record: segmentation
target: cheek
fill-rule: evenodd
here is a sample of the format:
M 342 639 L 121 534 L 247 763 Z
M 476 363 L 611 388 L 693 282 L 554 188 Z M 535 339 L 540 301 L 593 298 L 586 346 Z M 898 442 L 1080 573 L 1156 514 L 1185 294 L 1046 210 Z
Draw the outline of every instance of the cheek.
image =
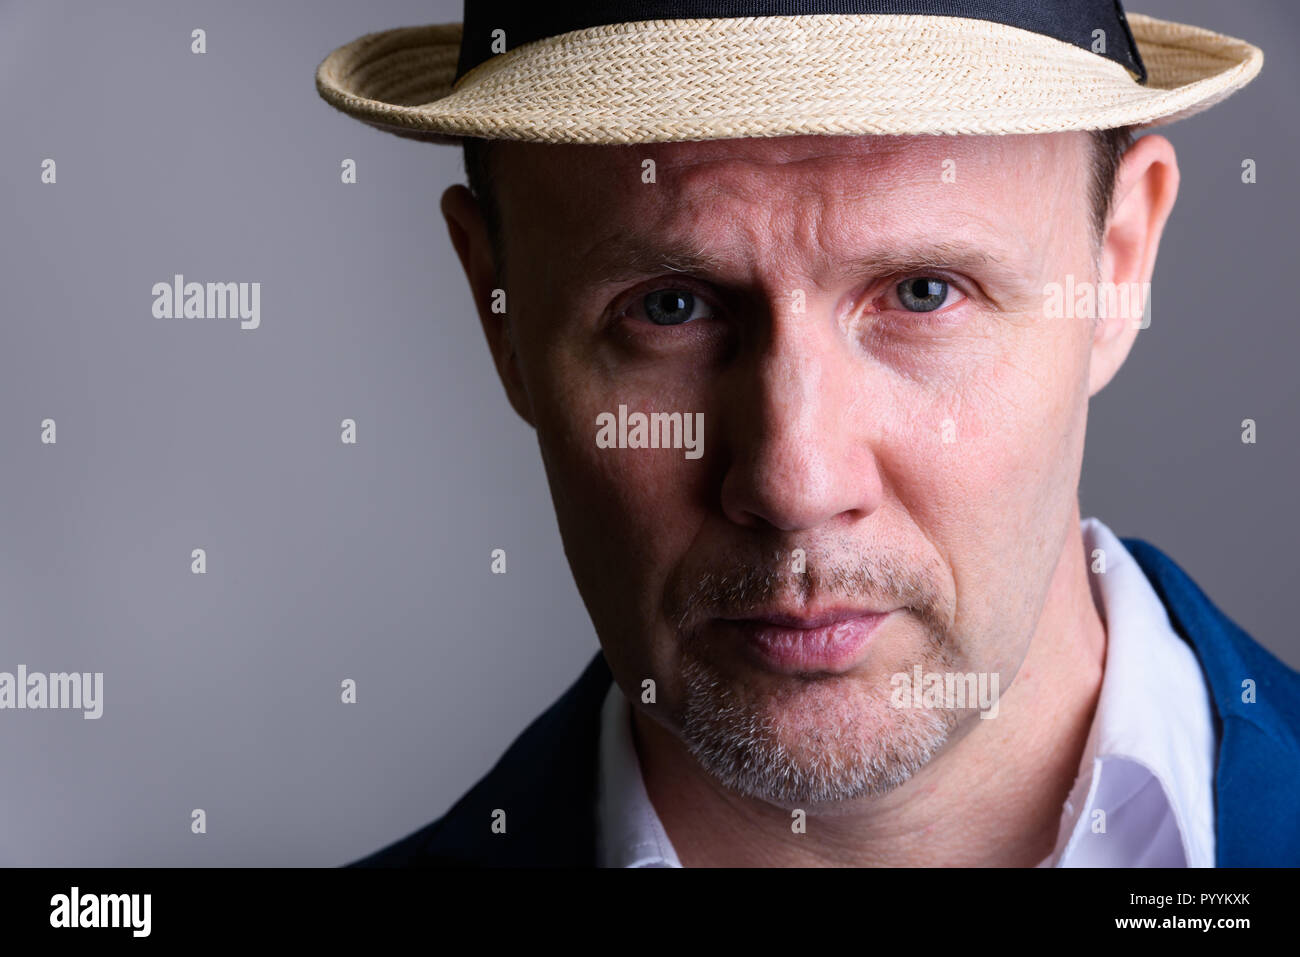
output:
M 903 474 L 896 483 L 901 498 L 909 488 L 924 490 L 912 503 L 923 510 L 929 502 L 969 522 L 1020 512 L 1047 498 L 1060 497 L 1062 474 L 1067 473 L 1075 446 L 1081 444 L 1079 429 L 1086 391 L 1086 367 L 1076 344 L 1056 335 L 1030 336 L 1011 338 L 996 349 L 984 349 L 940 379 L 932 378 L 898 386 L 893 407 L 896 426 L 884 441 L 892 447 L 888 460 Z
M 664 581 L 680 555 L 686 552 L 703 519 L 704 471 L 710 449 L 709 418 L 705 413 L 704 457 L 689 460 L 682 448 L 600 447 L 596 441 L 602 415 L 613 416 L 615 439 L 619 433 L 620 405 L 625 406 L 626 438 L 631 445 L 633 414 L 705 412 L 698 398 L 687 389 L 675 389 L 660 383 L 639 382 L 636 376 L 620 376 L 617 381 L 603 373 L 599 363 L 560 362 L 534 378 L 533 393 L 538 439 L 567 557 L 578 586 L 600 635 L 610 637 L 610 644 L 644 644 L 644 636 L 633 632 L 631 623 L 656 620 Z
M 589 366 L 571 364 L 551 370 L 538 391 L 537 432 L 548 471 L 553 473 L 553 492 L 568 497 L 577 523 L 607 529 L 606 539 L 618 534 L 632 536 L 638 549 L 653 547 L 653 538 L 667 534 L 682 514 L 687 513 L 699 493 L 693 486 L 701 475 L 703 458 L 686 458 L 686 449 L 631 447 L 648 441 L 649 430 L 636 431 L 636 421 L 656 413 L 677 413 L 683 418 L 705 410 L 699 397 L 686 388 L 676 389 L 666 382 L 638 381 L 635 376 L 622 376 L 616 381 Z M 706 459 L 709 449 L 708 418 L 705 414 L 704 451 Z M 602 447 L 597 436 L 614 442 L 615 447 Z M 627 540 L 610 544 L 629 545 Z
M 1016 657 L 1023 651 L 1054 569 L 1061 531 L 1073 512 L 1082 457 L 1087 364 L 1066 336 L 1048 335 L 1023 339 L 979 356 L 937 389 L 932 382 L 906 387 L 897 403 L 899 427 L 884 439 L 881 469 L 899 504 L 952 571 L 957 615 L 955 627 L 966 635 L 966 646 L 989 662 Z

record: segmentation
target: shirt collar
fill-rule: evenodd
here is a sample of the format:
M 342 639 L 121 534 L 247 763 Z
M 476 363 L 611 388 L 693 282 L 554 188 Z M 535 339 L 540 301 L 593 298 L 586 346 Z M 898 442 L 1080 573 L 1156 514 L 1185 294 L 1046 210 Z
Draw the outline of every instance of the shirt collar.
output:
M 597 816 L 598 852 L 602 866 L 619 868 L 640 867 L 682 867 L 664 828 L 648 797 L 632 735 L 630 705 L 616 682 L 611 682 L 602 708 L 599 753 L 600 768 Z
M 1095 517 L 1081 523 L 1091 589 L 1107 625 L 1106 660 L 1098 705 L 1076 783 L 1065 808 L 1058 847 L 1044 863 L 1060 866 L 1143 863 L 1170 866 L 1213 866 L 1215 845 L 1213 795 L 1216 742 L 1208 690 L 1196 655 L 1173 628 L 1163 604 L 1136 561 L 1110 529 Z M 1119 834 L 1109 824 L 1121 808 L 1125 810 Z M 1097 810 L 1105 811 L 1106 830 L 1098 830 Z

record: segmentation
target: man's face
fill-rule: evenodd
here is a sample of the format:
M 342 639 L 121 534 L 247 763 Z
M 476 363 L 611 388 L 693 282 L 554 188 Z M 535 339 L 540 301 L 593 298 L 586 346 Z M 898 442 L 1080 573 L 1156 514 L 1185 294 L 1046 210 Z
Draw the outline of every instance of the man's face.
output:
M 973 709 L 895 707 L 895 674 L 996 673 L 1003 694 L 1023 661 L 1076 507 L 1088 399 L 1089 321 L 1044 318 L 1044 285 L 1096 274 L 1086 184 L 1091 154 L 1085 134 L 999 137 L 807 137 L 612 147 L 505 145 L 501 163 L 510 328 L 528 416 L 535 427 L 568 559 L 617 681 L 636 705 L 683 740 L 703 766 L 729 787 L 780 805 L 808 807 L 888 791 L 977 723 Z M 599 416 L 631 412 L 703 414 L 703 455 L 693 459 L 681 448 L 608 448 L 597 443 Z M 644 680 L 654 680 L 654 703 L 643 702 Z

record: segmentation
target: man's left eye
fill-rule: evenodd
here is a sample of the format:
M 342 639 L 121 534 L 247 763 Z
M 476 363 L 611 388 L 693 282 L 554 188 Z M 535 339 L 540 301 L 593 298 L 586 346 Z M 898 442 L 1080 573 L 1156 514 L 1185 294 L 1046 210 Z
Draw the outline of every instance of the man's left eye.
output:
M 671 288 L 662 288 L 649 293 L 642 298 L 642 306 L 647 317 L 655 324 L 664 326 L 679 325 L 701 318 L 708 318 L 711 314 L 702 299 L 687 290 Z
M 965 296 L 946 281 L 932 277 L 918 277 L 905 280 L 896 286 L 895 291 L 899 302 L 904 310 L 917 313 L 930 312 L 960 301 Z

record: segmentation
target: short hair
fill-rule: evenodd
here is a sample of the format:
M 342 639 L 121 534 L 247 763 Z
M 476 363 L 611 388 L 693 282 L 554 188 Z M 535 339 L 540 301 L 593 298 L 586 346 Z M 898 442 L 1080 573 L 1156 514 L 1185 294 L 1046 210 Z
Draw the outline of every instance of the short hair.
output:
M 1091 208 L 1094 244 L 1099 248 L 1111 211 L 1116 177 L 1122 158 L 1135 141 L 1131 126 L 1091 131 L 1093 159 L 1088 186 L 1088 197 Z M 496 177 L 493 162 L 496 151 L 492 149 L 494 141 L 475 137 L 465 137 L 463 141 L 464 161 L 469 187 L 482 209 L 499 280 L 503 277 L 505 268 L 500 204 L 495 188 Z
M 1134 131 L 1132 127 L 1117 128 L 1091 131 L 1091 141 L 1093 149 L 1093 161 L 1089 186 L 1089 196 L 1093 217 L 1094 242 L 1099 246 L 1104 235 L 1112 208 L 1117 175 L 1120 164 L 1124 156 L 1135 143 Z
M 485 221 L 485 226 L 490 243 L 498 284 L 504 281 L 505 263 L 500 206 L 495 187 L 496 175 L 493 162 L 497 152 L 492 148 L 495 141 L 476 137 L 463 137 L 464 164 L 469 188 L 478 203 Z

